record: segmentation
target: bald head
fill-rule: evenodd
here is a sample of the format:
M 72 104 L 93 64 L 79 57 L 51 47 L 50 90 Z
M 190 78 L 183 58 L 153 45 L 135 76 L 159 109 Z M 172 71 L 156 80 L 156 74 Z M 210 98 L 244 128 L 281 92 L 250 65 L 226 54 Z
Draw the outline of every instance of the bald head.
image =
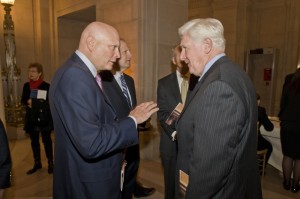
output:
M 82 32 L 79 44 L 78 50 L 84 54 L 93 64 L 98 71 L 103 70 L 111 70 L 114 62 L 116 62 L 116 59 L 120 57 L 119 50 L 119 35 L 116 29 L 110 25 L 100 22 L 92 22 Z

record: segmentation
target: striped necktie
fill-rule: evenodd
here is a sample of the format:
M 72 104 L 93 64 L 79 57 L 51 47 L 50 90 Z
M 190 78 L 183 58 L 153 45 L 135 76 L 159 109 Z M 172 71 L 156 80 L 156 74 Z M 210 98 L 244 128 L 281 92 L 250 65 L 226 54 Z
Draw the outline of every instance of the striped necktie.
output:
M 120 77 L 121 84 L 121 88 L 123 93 L 130 108 L 132 108 L 132 107 L 129 94 L 128 92 L 128 88 L 123 74 L 121 74 Z

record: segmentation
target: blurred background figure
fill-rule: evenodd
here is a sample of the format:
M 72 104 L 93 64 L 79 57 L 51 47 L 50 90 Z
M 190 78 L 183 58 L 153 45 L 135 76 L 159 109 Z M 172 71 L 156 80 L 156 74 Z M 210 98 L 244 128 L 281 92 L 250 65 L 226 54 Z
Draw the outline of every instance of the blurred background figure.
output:
M 0 117 L 0 199 L 3 199 L 4 197 L 4 189 L 10 187 L 10 177 L 12 165 L 7 137 L 5 129 L 2 121 Z
M 281 100 L 279 117 L 281 122 L 281 132 L 280 132 L 283 157 L 282 165 L 284 180 L 283 185 L 286 190 L 290 190 L 295 193 L 299 191 L 300 169 L 300 68 L 298 68 L 294 74 L 286 76 L 285 81 L 282 92 Z M 291 175 L 293 172 L 293 179 L 291 182 Z
M 158 112 L 158 117 L 160 124 L 161 137 L 160 142 L 160 151 L 161 159 L 164 170 L 164 175 L 165 199 L 174 199 L 175 193 L 175 176 L 176 170 L 177 150 L 177 146 L 175 122 L 170 125 L 166 124 L 166 120 L 177 105 L 180 101 L 183 105 L 184 104 L 187 94 L 188 83 L 190 74 L 189 73 L 187 64 L 180 60 L 181 47 L 178 44 L 173 50 L 172 60 L 171 58 L 172 64 L 176 67 L 176 71 L 175 71 L 159 80 L 157 90 L 157 102 L 160 109 Z
M 51 137 L 51 132 L 53 129 L 53 124 L 49 106 L 48 95 L 50 84 L 44 81 L 43 80 L 43 66 L 39 63 L 31 63 L 28 68 L 29 82 L 26 82 L 23 87 L 22 97 L 21 100 L 22 104 L 26 106 L 26 112 L 24 128 L 25 132 L 29 134 L 31 141 L 31 145 L 33 153 L 34 160 L 34 164 L 33 168 L 27 171 L 28 175 L 35 173 L 37 170 L 42 168 L 40 153 L 39 133 L 41 132 L 42 140 L 44 145 L 46 156 L 48 160 L 48 172 L 49 174 L 53 173 L 53 149 Z
M 262 136 L 260 131 L 260 127 L 263 126 L 266 131 L 271 131 L 275 128 L 274 127 L 273 123 L 269 120 L 268 116 L 264 107 L 259 106 L 260 102 L 260 96 L 257 92 L 256 94 L 257 98 L 258 114 L 258 137 L 257 150 L 262 150 L 266 149 L 268 150 L 266 156 L 266 166 L 273 150 L 272 144 Z

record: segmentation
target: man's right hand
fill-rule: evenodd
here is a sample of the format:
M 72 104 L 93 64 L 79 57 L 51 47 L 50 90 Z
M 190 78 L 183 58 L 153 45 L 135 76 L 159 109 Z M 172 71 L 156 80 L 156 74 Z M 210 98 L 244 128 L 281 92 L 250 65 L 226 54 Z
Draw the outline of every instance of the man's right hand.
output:
M 129 116 L 131 116 L 135 118 L 138 124 L 145 122 L 148 118 L 149 119 L 151 115 L 159 110 L 156 103 L 152 101 L 148 102 L 145 102 L 138 105 L 130 112 Z

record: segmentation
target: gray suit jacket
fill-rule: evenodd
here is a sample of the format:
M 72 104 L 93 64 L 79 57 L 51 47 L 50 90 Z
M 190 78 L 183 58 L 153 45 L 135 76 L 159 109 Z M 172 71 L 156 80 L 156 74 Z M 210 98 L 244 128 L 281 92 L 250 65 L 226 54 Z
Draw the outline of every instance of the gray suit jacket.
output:
M 74 53 L 70 59 L 57 71 L 52 81 L 50 89 L 50 106 L 53 118 L 55 133 L 55 161 L 53 187 L 54 190 L 53 197 L 57 199 L 64 199 L 68 198 L 77 199 L 95 199 L 104 198 L 121 199 L 120 184 L 121 165 L 123 158 L 123 149 L 138 143 L 138 138 L 137 133 L 131 133 L 137 131 L 136 126 L 132 118 L 128 117 L 120 119 L 117 116 L 114 109 L 109 101 L 103 94 L 92 74 L 87 67 L 78 56 Z
M 256 133 L 257 111 L 255 92 L 251 82 L 247 75 L 236 65 L 226 57 L 218 59 L 202 78 L 191 94 L 179 119 L 177 127 L 178 149 L 178 169 L 182 170 L 189 175 L 189 183 L 186 194 L 186 199 L 258 199 L 262 198 L 260 180 L 257 162 L 256 147 Z

